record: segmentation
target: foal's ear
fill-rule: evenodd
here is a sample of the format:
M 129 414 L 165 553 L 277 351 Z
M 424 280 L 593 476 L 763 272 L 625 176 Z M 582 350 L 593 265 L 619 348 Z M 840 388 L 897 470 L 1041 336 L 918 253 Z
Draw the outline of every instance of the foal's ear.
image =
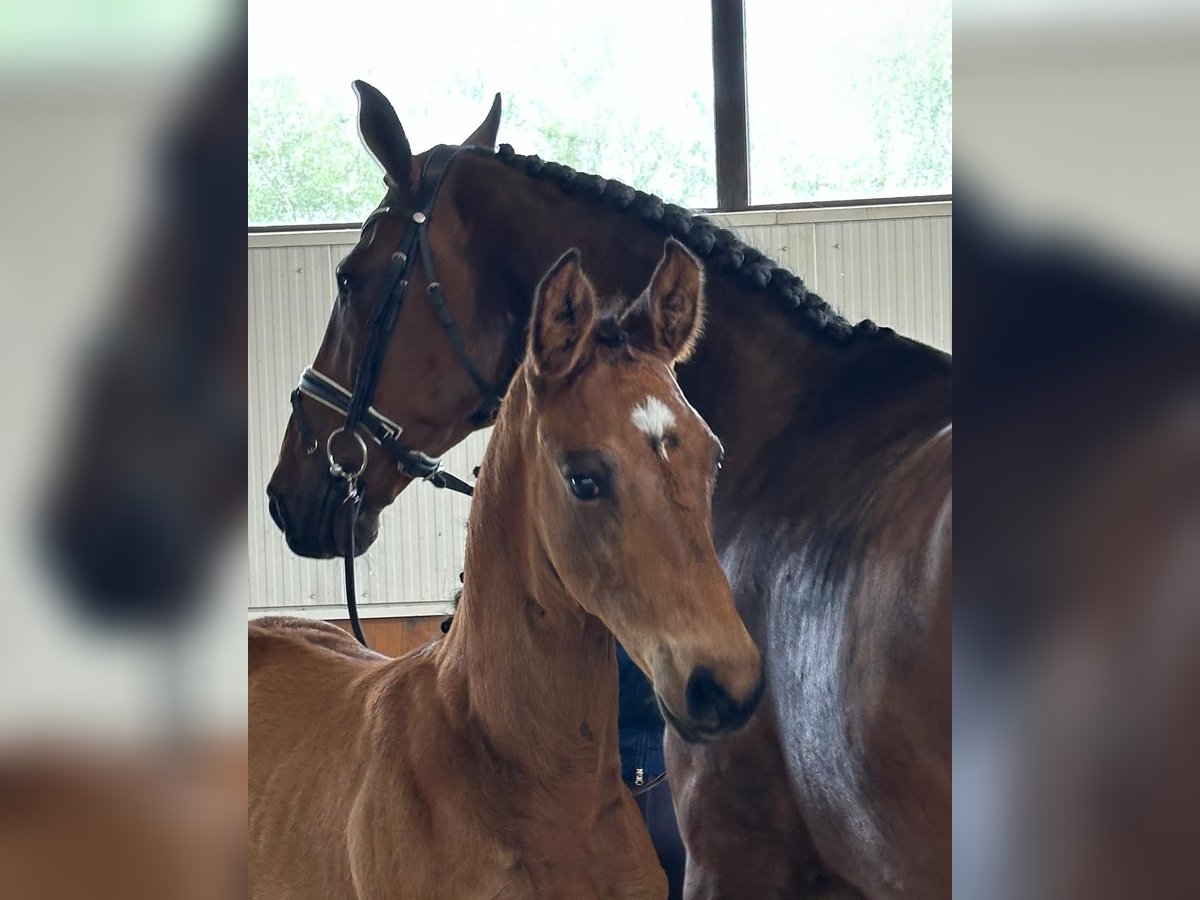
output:
M 408 140 L 392 105 L 380 91 L 365 81 L 357 80 L 352 83 L 359 102 L 358 130 L 363 143 L 384 171 L 387 184 L 407 189 L 411 178 L 412 153 Z
M 462 144 L 476 146 L 494 150 L 502 111 L 501 93 L 496 93 L 491 109 L 484 120 L 471 136 L 466 139 Z
M 640 337 L 638 342 L 674 361 L 685 359 L 690 353 L 702 329 L 704 311 L 703 288 L 703 272 L 697 260 L 681 243 L 670 237 L 666 242 L 663 255 L 652 277 L 648 289 L 625 315 L 627 330 Z
M 541 377 L 560 377 L 570 372 L 579 360 L 579 355 L 595 319 L 595 293 L 581 267 L 579 250 L 571 249 L 560 258 L 543 278 L 536 291 L 531 325 L 530 358 L 534 374 Z

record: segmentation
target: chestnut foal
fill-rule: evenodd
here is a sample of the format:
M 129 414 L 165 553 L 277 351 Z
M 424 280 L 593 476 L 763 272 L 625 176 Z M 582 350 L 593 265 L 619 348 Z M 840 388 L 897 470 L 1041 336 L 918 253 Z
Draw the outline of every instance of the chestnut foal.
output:
M 688 741 L 710 741 L 745 724 L 763 690 L 760 656 L 736 612 L 712 543 L 710 502 L 720 455 L 720 445 L 674 383 L 673 363 L 689 352 L 702 320 L 702 276 L 697 262 L 680 244 L 670 241 L 646 291 L 634 301 L 598 302 L 574 250 L 561 257 L 536 290 L 528 354 L 508 394 L 487 451 L 469 522 L 465 584 L 452 630 L 442 641 L 394 661 L 361 649 L 348 634 L 330 625 L 293 619 L 263 619 L 250 624 L 250 896 L 262 898 L 663 898 L 668 888 L 635 805 L 620 777 L 614 634 L 651 679 L 668 722 Z

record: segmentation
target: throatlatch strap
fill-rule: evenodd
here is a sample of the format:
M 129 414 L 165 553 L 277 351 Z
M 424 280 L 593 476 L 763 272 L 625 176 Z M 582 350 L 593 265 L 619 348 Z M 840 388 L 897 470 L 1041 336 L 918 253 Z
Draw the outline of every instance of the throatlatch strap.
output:
M 499 407 L 501 399 L 478 370 L 471 359 L 463 338 L 448 308 L 442 289 L 435 272 L 427 235 L 423 232 L 419 235 L 418 240 L 423 266 L 429 280 L 427 292 L 436 316 L 447 333 L 464 369 L 480 394 L 494 409 Z

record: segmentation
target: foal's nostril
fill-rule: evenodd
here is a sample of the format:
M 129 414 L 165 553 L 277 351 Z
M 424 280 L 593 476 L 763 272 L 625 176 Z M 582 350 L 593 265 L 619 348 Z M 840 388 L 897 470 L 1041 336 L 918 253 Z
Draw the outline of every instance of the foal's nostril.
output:
M 699 723 L 712 728 L 718 728 L 729 719 L 736 709 L 737 705 L 709 668 L 702 666 L 695 669 L 689 679 L 686 689 L 686 699 L 689 714 Z
M 732 697 L 710 668 L 701 666 L 695 669 L 689 679 L 685 692 L 688 711 L 697 726 L 712 732 L 726 732 L 738 730 L 745 725 L 757 707 L 764 691 L 765 683 L 761 676 L 748 697 L 740 701 Z

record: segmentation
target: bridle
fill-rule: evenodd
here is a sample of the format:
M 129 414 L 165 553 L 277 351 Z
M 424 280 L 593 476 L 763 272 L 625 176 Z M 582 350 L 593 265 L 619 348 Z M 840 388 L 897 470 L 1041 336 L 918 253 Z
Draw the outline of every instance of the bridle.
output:
M 363 223 L 362 231 L 384 217 L 408 221 L 398 249 L 392 254 L 382 291 L 367 320 L 368 335 L 352 391 L 310 366 L 305 369 L 291 397 L 293 413 L 307 454 L 313 454 L 320 445 L 302 413 L 302 394 L 346 417 L 344 423 L 330 434 L 324 445 L 331 479 L 346 492 L 342 504 L 350 504 L 349 535 L 344 561 L 347 607 L 353 631 L 360 644 L 367 645 L 358 616 L 354 578 L 355 530 L 362 499 L 357 483 L 367 466 L 369 450 L 363 432 L 395 459 L 400 470 L 411 477 L 470 496 L 474 487 L 445 470 L 441 460 L 404 445 L 400 440 L 404 429 L 372 406 L 386 348 L 406 293 L 412 261 L 418 252 L 428 282 L 427 295 L 455 350 L 460 362 L 492 413 L 499 409 L 502 398 L 483 377 L 469 356 L 464 340 L 448 308 L 433 263 L 427 234 L 432 208 L 449 167 L 458 154 L 474 147 L 439 145 L 428 152 L 418 181 L 416 209 L 408 210 L 381 205 Z M 356 442 L 360 456 L 357 466 L 339 463 L 333 447 L 338 436 L 344 435 Z

